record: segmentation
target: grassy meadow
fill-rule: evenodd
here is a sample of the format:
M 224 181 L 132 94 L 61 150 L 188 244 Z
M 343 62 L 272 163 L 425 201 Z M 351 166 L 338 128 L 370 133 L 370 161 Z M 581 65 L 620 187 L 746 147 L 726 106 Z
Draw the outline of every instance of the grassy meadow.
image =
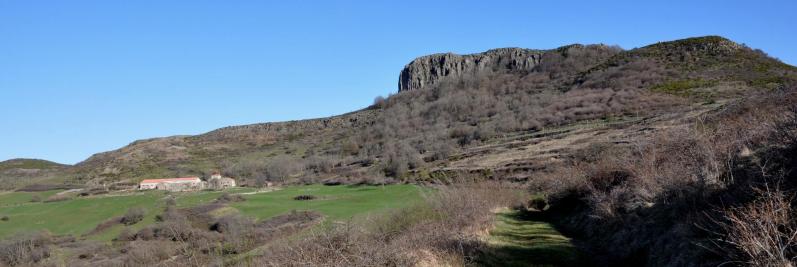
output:
M 23 192 L 0 192 L 0 217 L 8 216 L 8 220 L 0 221 L 0 239 L 19 233 L 47 230 L 54 234 L 81 236 L 86 235 L 99 224 L 111 218 L 124 215 L 129 208 L 138 207 L 144 208 L 147 212 L 144 220 L 130 227 L 139 229 L 155 221 L 155 216 L 161 213 L 165 207 L 165 200 L 169 195 L 174 196 L 178 207 L 186 208 L 212 202 L 225 192 L 208 191 L 177 193 L 158 191 L 137 192 L 125 195 L 112 195 L 85 197 L 77 197 L 69 200 L 54 202 L 30 202 L 34 195 L 39 195 L 42 200 L 59 192 L 55 191 L 33 193 Z M 308 185 L 306 186 L 290 186 L 276 191 L 255 193 L 254 189 L 238 188 L 225 191 L 229 193 L 242 193 L 246 201 L 232 203 L 226 212 L 239 212 L 244 215 L 259 219 L 265 219 L 296 210 L 311 210 L 319 212 L 326 216 L 328 220 L 344 220 L 369 213 L 407 206 L 421 200 L 419 187 L 412 185 L 363 186 L 336 186 Z M 123 225 L 116 225 L 111 228 L 86 237 L 97 240 L 112 240 L 122 229 Z M 297 195 L 314 195 L 316 199 L 304 201 L 293 200 Z

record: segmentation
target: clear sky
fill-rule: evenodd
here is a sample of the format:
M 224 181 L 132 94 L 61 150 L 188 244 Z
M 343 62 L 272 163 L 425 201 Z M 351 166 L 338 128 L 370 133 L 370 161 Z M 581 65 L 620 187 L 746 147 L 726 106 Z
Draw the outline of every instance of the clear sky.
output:
M 552 48 L 573 43 L 613 43 L 627 49 L 665 40 L 706 35 L 720 35 L 762 50 L 790 64 L 797 64 L 797 1 L 530 1 L 255 1 L 64 1 L 0 0 L 0 160 L 19 157 L 47 159 L 70 164 L 81 161 L 94 153 L 115 149 L 138 139 L 183 134 L 199 134 L 222 126 L 319 117 L 344 113 L 370 105 L 375 96 L 396 92 L 400 68 L 417 56 L 439 52 L 471 53 L 501 47 Z

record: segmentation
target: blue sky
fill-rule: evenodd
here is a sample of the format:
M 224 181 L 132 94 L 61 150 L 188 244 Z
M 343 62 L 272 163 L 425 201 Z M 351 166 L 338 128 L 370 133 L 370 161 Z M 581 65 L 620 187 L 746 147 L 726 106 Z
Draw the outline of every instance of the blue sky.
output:
M 365 107 L 377 96 L 395 92 L 399 70 L 416 56 L 440 52 L 472 53 L 499 47 L 553 48 L 572 43 L 596 43 L 617 44 L 627 49 L 665 40 L 704 35 L 721 35 L 762 50 L 788 63 L 797 65 L 796 1 L 402 1 L 78 1 L 0 0 L 0 160 L 19 157 L 48 159 L 64 163 L 77 163 L 94 153 L 115 149 L 138 139 L 183 134 L 197 134 L 228 125 L 310 118 L 339 114 Z

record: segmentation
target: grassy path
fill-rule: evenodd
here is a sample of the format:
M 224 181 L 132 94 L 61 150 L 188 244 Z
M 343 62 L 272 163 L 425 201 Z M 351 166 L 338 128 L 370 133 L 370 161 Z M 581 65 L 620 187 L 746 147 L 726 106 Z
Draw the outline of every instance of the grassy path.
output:
M 479 265 L 488 266 L 579 266 L 577 250 L 569 238 L 564 236 L 549 224 L 540 220 L 532 213 L 523 213 L 515 211 L 503 211 L 498 213 L 494 229 L 490 231 L 490 236 L 488 240 L 489 247 L 484 254 L 478 259 Z

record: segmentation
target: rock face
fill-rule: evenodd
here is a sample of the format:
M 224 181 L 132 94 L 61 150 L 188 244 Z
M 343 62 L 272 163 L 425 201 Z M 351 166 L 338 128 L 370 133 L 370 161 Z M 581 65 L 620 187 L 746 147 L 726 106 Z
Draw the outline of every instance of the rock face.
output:
M 460 55 L 451 53 L 435 54 L 421 57 L 414 60 L 404 67 L 401 72 L 398 85 L 399 87 L 399 92 L 420 89 L 438 82 L 449 77 L 454 77 L 465 74 L 474 74 L 486 70 L 531 70 L 538 65 L 542 57 L 544 51 L 518 48 L 502 48 L 490 50 L 482 53 Z

